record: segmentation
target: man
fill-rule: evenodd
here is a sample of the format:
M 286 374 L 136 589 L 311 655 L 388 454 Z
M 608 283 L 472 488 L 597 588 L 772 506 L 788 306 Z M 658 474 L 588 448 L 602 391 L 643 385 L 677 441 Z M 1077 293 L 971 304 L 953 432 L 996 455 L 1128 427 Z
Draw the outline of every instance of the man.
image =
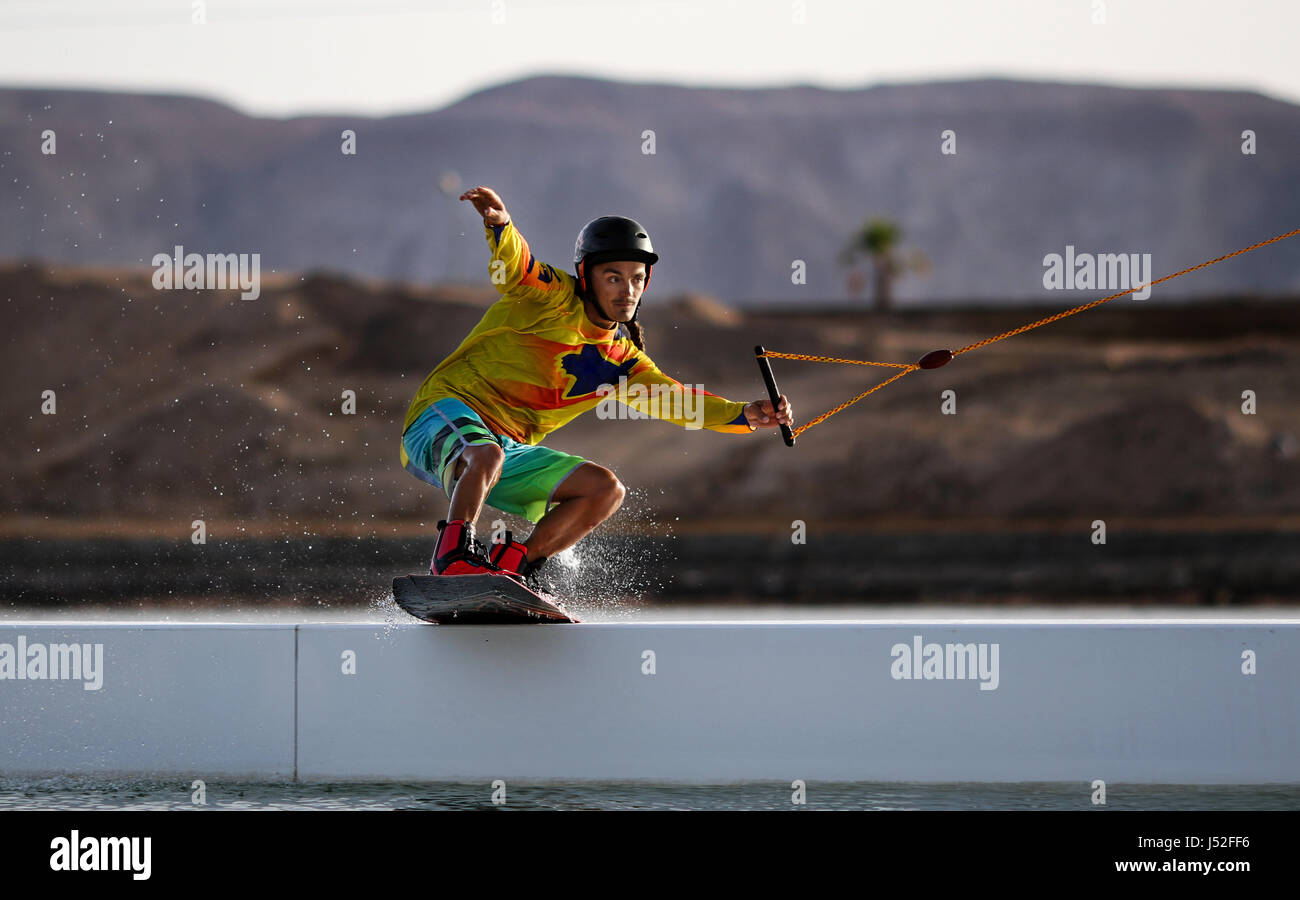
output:
M 501 296 L 459 346 L 429 374 L 406 413 L 400 457 L 404 468 L 420 479 L 444 490 L 451 501 L 447 520 L 438 522 L 439 536 L 429 571 L 435 575 L 506 574 L 524 582 L 546 559 L 576 543 L 619 508 L 626 490 L 612 471 L 583 459 L 539 444 L 545 435 L 602 402 L 617 384 L 619 400 L 665 420 L 723 432 L 746 433 L 793 422 L 790 404 L 782 395 L 775 410 L 769 400 L 734 402 L 683 385 L 661 372 L 644 351 L 644 338 L 637 317 L 640 300 L 658 257 L 645 230 L 632 219 L 604 216 L 585 225 L 575 242 L 575 276 L 538 261 L 514 226 L 500 196 L 482 185 L 463 194 L 482 217 L 492 258 L 489 270 Z M 485 502 L 537 524 L 525 544 L 509 535 L 486 551 L 474 537 L 474 524 Z M 681 403 L 643 403 L 646 390 L 684 390 L 701 413 L 688 420 Z

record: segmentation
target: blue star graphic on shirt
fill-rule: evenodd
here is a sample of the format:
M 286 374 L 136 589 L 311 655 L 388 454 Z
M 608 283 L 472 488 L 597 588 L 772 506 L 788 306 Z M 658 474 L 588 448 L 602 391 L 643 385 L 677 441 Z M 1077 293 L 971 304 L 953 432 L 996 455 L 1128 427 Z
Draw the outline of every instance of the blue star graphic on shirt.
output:
M 565 394 L 564 397 L 579 397 L 597 392 L 602 385 L 617 385 L 620 377 L 629 375 L 635 364 L 635 359 L 630 359 L 620 364 L 613 363 L 600 354 L 596 346 L 591 344 L 584 344 L 579 352 L 567 354 L 561 359 L 561 368 L 575 378 L 575 382 Z

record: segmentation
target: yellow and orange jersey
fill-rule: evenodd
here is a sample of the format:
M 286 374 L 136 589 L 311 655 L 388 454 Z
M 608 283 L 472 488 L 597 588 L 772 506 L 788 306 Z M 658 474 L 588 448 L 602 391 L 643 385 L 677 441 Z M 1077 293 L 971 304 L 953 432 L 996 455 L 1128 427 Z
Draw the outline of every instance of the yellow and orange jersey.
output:
M 437 398 L 457 397 L 476 411 L 491 430 L 526 444 L 536 444 L 552 431 L 599 404 L 622 402 L 639 412 L 687 427 L 734 433 L 752 432 L 743 411 L 745 405 L 681 383 L 662 372 L 646 354 L 636 348 L 622 325 L 606 331 L 587 318 L 574 275 L 538 261 L 512 222 L 501 226 L 484 226 L 492 256 L 489 271 L 501 295 L 457 348 L 430 373 L 417 392 L 405 415 L 404 432 Z

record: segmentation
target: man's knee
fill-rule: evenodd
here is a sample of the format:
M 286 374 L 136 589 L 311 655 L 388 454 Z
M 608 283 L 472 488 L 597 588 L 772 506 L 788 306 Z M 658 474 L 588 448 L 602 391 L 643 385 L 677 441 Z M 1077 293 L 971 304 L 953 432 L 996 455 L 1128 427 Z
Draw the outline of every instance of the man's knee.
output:
M 595 489 L 597 494 L 612 510 L 616 510 L 621 506 L 626 494 L 626 488 L 613 472 L 603 467 L 597 466 L 598 474 L 595 479 Z
M 498 444 L 492 443 L 469 445 L 461 453 L 453 473 L 453 479 L 459 479 L 467 469 L 471 468 L 484 473 L 494 482 L 499 478 L 504 459 L 504 452 Z

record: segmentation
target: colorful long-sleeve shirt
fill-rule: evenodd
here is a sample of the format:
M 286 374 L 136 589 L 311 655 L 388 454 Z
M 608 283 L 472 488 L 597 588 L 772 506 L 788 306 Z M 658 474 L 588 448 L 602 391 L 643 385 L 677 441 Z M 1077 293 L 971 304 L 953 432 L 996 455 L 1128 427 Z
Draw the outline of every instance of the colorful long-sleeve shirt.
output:
M 503 226 L 484 226 L 492 256 L 489 271 L 501 295 L 460 345 L 430 373 L 417 392 L 405 416 L 403 432 L 436 400 L 455 396 L 475 410 L 492 431 L 534 445 L 551 432 L 599 404 L 623 403 L 633 410 L 687 427 L 734 433 L 751 433 L 742 402 L 734 402 L 666 376 L 646 354 L 634 346 L 623 325 L 607 330 L 588 320 L 574 275 L 536 260 L 522 236 L 510 221 Z

